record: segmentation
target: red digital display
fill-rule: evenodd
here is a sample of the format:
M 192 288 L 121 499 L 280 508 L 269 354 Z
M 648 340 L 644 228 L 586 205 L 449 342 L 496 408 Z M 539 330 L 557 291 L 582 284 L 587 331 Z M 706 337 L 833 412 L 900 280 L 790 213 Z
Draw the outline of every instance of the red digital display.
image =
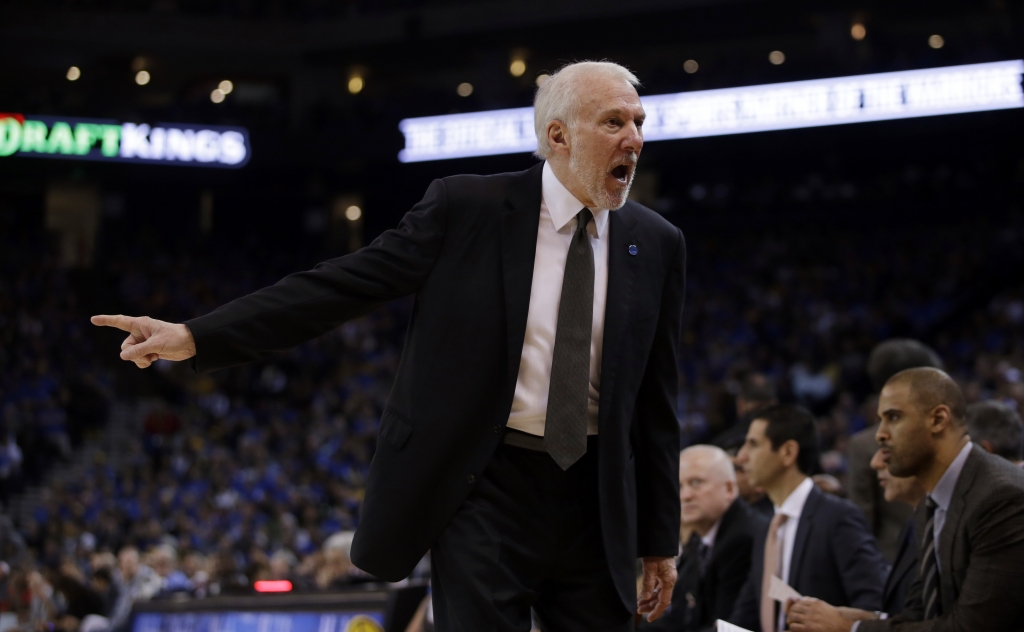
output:
M 291 592 L 293 586 L 291 582 L 287 580 L 259 580 L 254 583 L 254 588 L 256 592 L 265 593 Z

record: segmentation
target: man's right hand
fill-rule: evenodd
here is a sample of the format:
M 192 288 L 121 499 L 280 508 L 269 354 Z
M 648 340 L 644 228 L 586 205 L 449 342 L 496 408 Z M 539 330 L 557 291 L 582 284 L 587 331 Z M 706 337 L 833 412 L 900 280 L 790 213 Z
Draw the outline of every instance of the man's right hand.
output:
M 195 342 L 187 325 L 170 323 L 146 317 L 133 317 L 121 315 L 97 315 L 90 318 L 93 325 L 114 327 L 130 333 L 122 343 L 120 355 L 121 359 L 134 362 L 139 368 L 146 368 L 159 359 L 177 361 L 189 359 L 195 355 Z

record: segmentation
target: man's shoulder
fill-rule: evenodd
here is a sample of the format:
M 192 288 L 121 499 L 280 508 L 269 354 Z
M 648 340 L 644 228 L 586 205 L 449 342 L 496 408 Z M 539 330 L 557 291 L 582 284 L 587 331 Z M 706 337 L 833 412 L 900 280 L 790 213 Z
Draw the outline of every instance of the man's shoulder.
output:
M 752 544 L 759 538 L 763 539 L 766 535 L 770 520 L 759 512 L 755 510 L 741 498 L 737 498 L 723 516 L 719 533 L 716 539 L 715 547 L 719 549 L 728 549 L 744 544 Z
M 862 511 L 851 501 L 815 488 L 812 494 L 818 498 L 819 507 L 815 519 L 824 521 L 836 525 L 852 520 L 862 525 L 867 530 L 866 522 Z
M 538 190 L 540 173 L 539 164 L 527 170 L 484 175 L 474 174 L 461 174 L 448 176 L 440 178 L 449 196 L 468 201 L 474 201 L 504 199 L 516 186 L 528 184 L 531 177 L 536 177 Z
M 674 239 L 680 232 L 677 227 L 655 211 L 633 200 L 628 200 L 622 208 L 615 212 L 622 213 L 629 216 L 638 225 L 642 225 L 645 229 L 650 230 L 660 235 Z
M 1000 457 L 990 454 L 979 448 L 972 450 L 971 458 L 976 461 L 977 471 L 971 482 L 969 489 L 964 490 L 969 503 L 982 504 L 989 502 L 1004 502 L 1008 499 L 1019 500 L 1024 506 L 1024 469 Z

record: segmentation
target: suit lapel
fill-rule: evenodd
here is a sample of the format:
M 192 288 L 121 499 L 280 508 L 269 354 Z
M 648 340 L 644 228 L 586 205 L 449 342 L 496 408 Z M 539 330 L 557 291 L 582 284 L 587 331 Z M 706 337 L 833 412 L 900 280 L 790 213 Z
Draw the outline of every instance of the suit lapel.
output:
M 527 322 L 535 258 L 542 191 L 542 162 L 521 174 L 511 189 L 501 216 L 501 254 L 505 301 L 507 344 L 507 399 L 510 407 L 519 370 Z
M 917 556 L 911 554 L 910 548 L 917 549 L 915 539 L 917 535 L 911 527 L 912 519 L 903 525 L 899 537 L 900 544 L 896 558 L 897 564 L 893 566 L 887 577 L 882 599 L 887 602 L 906 574 L 917 566 Z
M 722 516 L 718 531 L 716 535 L 710 558 L 709 565 L 713 564 L 717 557 L 722 553 L 724 546 L 729 544 L 729 536 L 734 525 L 741 524 L 742 514 L 742 508 L 740 505 L 741 500 L 738 499 L 733 501 L 729 508 Z
M 980 458 L 975 452 L 981 449 L 975 446 L 971 449 L 955 486 L 954 490 L 938 542 L 942 601 L 944 609 L 948 608 L 955 600 L 952 559 L 953 547 L 959 524 L 963 516 L 968 494 L 973 484 L 980 462 Z
M 802 563 L 810 537 L 813 531 L 814 524 L 813 519 L 815 513 L 820 505 L 822 492 L 815 486 L 811 490 L 801 513 L 795 538 L 788 580 L 789 585 L 796 588 L 799 580 Z
M 629 246 L 636 245 L 642 253 L 645 247 L 637 240 L 633 229 L 637 221 L 629 201 L 625 206 L 616 211 L 611 211 L 609 219 L 608 281 L 602 350 L 601 383 L 601 396 L 599 406 L 599 432 L 604 433 L 609 418 L 617 368 L 627 331 L 638 257 L 629 254 Z

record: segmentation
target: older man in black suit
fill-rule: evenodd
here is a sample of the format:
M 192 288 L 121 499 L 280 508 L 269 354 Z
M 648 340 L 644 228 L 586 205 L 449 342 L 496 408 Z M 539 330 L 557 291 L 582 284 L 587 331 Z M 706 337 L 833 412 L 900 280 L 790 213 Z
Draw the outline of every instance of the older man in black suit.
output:
M 392 299 L 415 294 L 416 300 L 400 367 L 381 424 L 351 557 L 358 567 L 388 581 L 402 579 L 431 550 L 435 623 L 441 631 L 529 630 L 531 608 L 547 630 L 630 630 L 635 610 L 657 618 L 669 604 L 674 581 L 680 517 L 678 489 L 677 346 L 683 301 L 685 246 L 682 233 L 656 213 L 626 198 L 643 142 L 644 113 L 631 72 L 611 62 L 581 62 L 553 74 L 538 91 L 534 106 L 540 164 L 526 171 L 488 176 L 457 176 L 436 180 L 395 230 L 386 231 L 366 248 L 294 275 L 182 325 L 125 316 L 97 316 L 92 322 L 128 330 L 121 357 L 144 367 L 157 359 L 190 360 L 200 373 L 252 361 L 315 337 Z M 645 577 L 639 601 L 633 568 L 640 557 Z
M 1020 581 L 1024 560 L 1024 471 L 972 444 L 966 433 L 966 408 L 962 391 L 948 375 L 938 369 L 920 368 L 899 372 L 887 382 L 878 402 L 880 422 L 877 435 L 892 475 L 916 477 L 928 495 L 916 511 L 915 531 L 919 539 L 919 572 L 902 613 L 889 619 L 822 624 L 813 603 L 795 602 L 790 612 L 791 629 L 796 632 L 829 631 L 883 632 L 1012 631 L 1024 629 L 1024 601 L 1021 597 Z
M 731 458 L 720 448 L 708 445 L 696 445 L 683 450 L 680 456 L 680 494 L 683 524 L 690 527 L 692 531 L 680 557 L 679 578 L 674 591 L 671 607 L 664 617 L 653 623 L 641 626 L 642 630 L 671 632 L 712 631 L 717 619 L 727 619 L 748 576 L 754 542 L 765 537 L 769 519 L 751 508 L 738 494 L 736 475 Z

